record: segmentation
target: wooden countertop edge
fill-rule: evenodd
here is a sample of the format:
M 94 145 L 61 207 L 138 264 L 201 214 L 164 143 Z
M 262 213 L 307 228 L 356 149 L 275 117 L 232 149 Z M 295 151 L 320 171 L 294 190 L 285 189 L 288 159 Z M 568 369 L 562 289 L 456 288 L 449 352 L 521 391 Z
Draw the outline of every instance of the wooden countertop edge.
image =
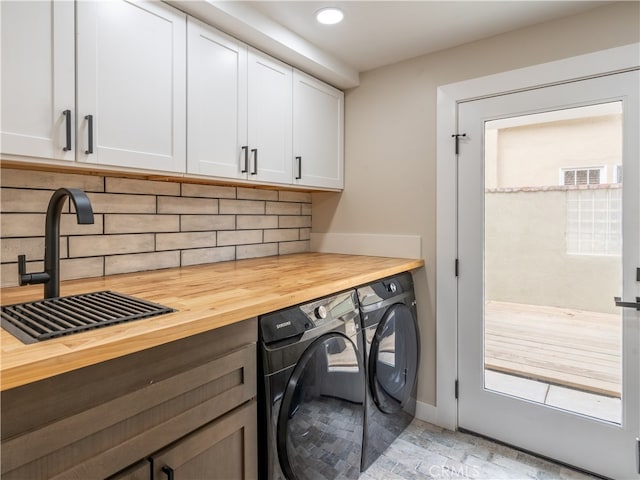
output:
M 190 309 L 179 312 L 182 319 L 176 322 L 176 314 L 169 314 L 145 320 L 140 320 L 127 324 L 110 326 L 110 336 L 108 341 L 102 340 L 96 343 L 90 339 L 80 347 L 76 345 L 71 349 L 62 343 L 56 345 L 45 357 L 38 359 L 28 359 L 29 355 L 23 353 L 30 346 L 20 346 L 14 351 L 3 349 L 0 371 L 0 391 L 6 390 L 106 361 L 219 328 L 267 313 L 352 288 L 392 275 L 424 267 L 424 260 L 398 259 L 398 264 L 385 268 L 377 268 L 369 273 L 347 276 L 284 295 L 274 294 L 236 308 L 230 308 L 220 311 L 209 309 Z M 139 331 L 132 334 L 130 330 L 138 330 L 142 322 L 166 323 L 162 326 L 155 325 L 150 331 Z M 1 333 L 3 338 L 13 339 L 12 335 L 2 329 Z M 157 273 L 153 271 L 131 274 L 138 275 Z M 47 342 L 64 341 L 65 337 Z

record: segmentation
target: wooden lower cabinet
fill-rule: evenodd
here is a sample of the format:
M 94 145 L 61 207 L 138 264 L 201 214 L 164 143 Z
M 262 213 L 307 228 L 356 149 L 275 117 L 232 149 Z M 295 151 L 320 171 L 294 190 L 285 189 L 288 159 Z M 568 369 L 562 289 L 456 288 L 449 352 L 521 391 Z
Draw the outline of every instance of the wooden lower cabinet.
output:
M 151 457 L 151 463 L 154 479 L 196 480 L 207 479 L 231 480 L 240 479 L 257 479 L 256 461 L 257 457 L 257 422 L 255 400 L 246 405 L 200 429 Z
M 256 319 L 243 322 L 31 384 L 1 393 L 2 479 L 69 479 L 86 480 L 112 478 L 132 480 L 169 479 L 162 467 L 167 466 L 174 470 L 174 479 L 251 479 L 257 477 L 256 363 Z M 151 467 L 156 470 L 151 478 Z
M 201 480 L 205 479 L 228 480 L 257 479 L 257 416 L 255 399 L 221 418 L 206 425 L 146 459 L 109 478 L 108 480 Z

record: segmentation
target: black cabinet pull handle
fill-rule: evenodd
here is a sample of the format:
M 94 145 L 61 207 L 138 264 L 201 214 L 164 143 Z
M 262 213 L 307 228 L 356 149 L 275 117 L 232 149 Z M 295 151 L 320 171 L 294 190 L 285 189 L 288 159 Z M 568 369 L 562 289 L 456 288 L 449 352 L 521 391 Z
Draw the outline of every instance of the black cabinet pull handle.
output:
M 70 151 L 72 150 L 71 141 L 71 111 L 67 109 L 63 111 L 63 115 L 65 115 L 66 119 L 65 118 L 66 128 L 66 145 L 63 149 L 63 151 Z
M 85 118 L 88 122 L 88 148 L 89 149 L 85 150 L 85 154 L 93 154 L 93 115 L 86 115 Z
M 633 308 L 640 311 L 640 297 L 636 297 L 636 302 L 630 302 L 622 301 L 621 297 L 614 297 L 614 301 L 616 306 L 618 307 L 627 308 Z
M 241 169 L 241 173 L 247 173 L 248 171 L 248 146 L 245 145 L 240 148 L 244 151 L 244 166 L 242 170 Z
M 258 149 L 251 149 L 251 151 L 254 157 L 254 167 L 253 171 L 250 172 L 252 176 L 253 175 L 257 175 L 258 171 Z
M 166 474 L 167 478 L 167 480 L 174 480 L 174 470 L 170 467 L 166 465 L 161 468 L 161 471 Z
M 294 178 L 297 179 L 301 179 L 302 177 L 302 157 L 300 156 L 296 156 L 298 157 L 295 157 L 298 162 L 298 175 Z

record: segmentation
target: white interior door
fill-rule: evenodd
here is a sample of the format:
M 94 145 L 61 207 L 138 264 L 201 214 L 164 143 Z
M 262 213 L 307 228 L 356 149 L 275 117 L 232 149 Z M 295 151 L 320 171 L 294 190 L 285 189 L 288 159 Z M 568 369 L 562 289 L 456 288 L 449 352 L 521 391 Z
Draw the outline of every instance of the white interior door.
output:
M 640 428 L 640 312 L 636 308 L 615 306 L 614 295 L 633 306 L 640 296 L 640 223 L 639 72 L 633 71 L 460 103 L 458 107 L 458 127 L 462 137 L 458 159 L 458 256 L 460 263 L 458 286 L 459 426 L 538 454 L 612 478 L 640 478 L 637 462 Z

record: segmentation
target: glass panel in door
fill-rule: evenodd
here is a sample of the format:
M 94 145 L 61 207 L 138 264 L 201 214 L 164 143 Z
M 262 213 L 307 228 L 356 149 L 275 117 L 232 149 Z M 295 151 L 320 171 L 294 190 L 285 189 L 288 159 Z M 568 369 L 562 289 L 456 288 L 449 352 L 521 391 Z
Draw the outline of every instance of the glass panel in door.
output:
M 484 384 L 486 389 L 616 423 L 621 423 L 621 341 L 622 313 L 612 300 L 622 289 L 622 101 L 605 103 L 505 118 L 484 122 L 485 203 L 484 234 Z

